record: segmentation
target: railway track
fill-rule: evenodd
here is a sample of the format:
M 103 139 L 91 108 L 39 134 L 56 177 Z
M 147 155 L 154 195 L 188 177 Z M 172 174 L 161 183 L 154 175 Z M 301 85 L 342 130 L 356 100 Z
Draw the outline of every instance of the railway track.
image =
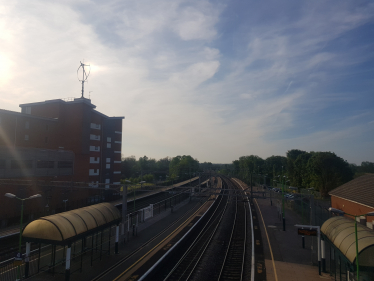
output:
M 173 223 L 169 225 L 169 226 L 146 242 L 141 246 L 114 264 L 114 265 L 102 272 L 90 281 L 108 280 L 108 274 L 109 274 L 119 268 L 123 267 L 124 264 L 133 257 L 153 242 L 160 238 L 163 235 L 169 231 L 179 223 L 185 220 L 193 214 L 199 211 L 201 207 L 196 210 L 197 209 L 193 209 L 189 212 L 188 212 Z M 124 274 L 127 270 L 131 269 L 129 268 L 123 272 Z
M 238 194 L 237 189 L 241 190 L 240 186 L 228 178 L 222 177 L 222 193 L 218 197 L 219 202 L 216 207 L 210 218 L 194 237 L 184 248 L 181 246 L 178 251 L 170 252 L 156 263 L 153 268 L 153 272 L 148 272 L 138 280 L 248 280 L 248 273 L 244 274 L 245 263 L 248 258 L 247 250 L 252 247 L 247 244 L 247 232 L 249 216 L 247 216 L 248 206 L 245 195 Z
M 166 277 L 164 280 L 189 280 L 195 269 L 200 260 L 205 252 L 209 244 L 217 230 L 218 227 L 221 222 L 227 208 L 228 202 L 227 197 L 219 196 L 220 201 L 216 208 L 214 212 L 207 223 L 182 257 Z
M 235 217 L 231 234 L 228 247 L 226 253 L 224 261 L 219 275 L 218 280 L 243 280 L 243 273 L 245 261 L 246 248 L 247 226 L 246 206 L 243 204 L 245 204 L 241 198 L 236 197 L 236 208 Z

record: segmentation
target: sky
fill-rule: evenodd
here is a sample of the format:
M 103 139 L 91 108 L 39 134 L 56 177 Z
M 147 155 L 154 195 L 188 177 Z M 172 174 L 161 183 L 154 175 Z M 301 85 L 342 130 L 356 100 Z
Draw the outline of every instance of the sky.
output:
M 85 0 L 43 1 L 0 0 L 0 108 L 20 112 L 19 104 L 62 98 L 81 97 L 81 85 L 77 78 L 77 69 L 81 61 L 91 65 L 91 73 L 85 86 L 85 97 L 90 97 L 97 110 L 109 116 L 125 116 L 123 123 L 122 156 L 146 156 L 158 159 L 168 156 L 190 155 L 202 162 L 230 163 L 242 156 L 254 154 L 264 158 L 274 155 L 285 155 L 290 148 L 311 151 L 331 151 L 351 163 L 359 164 L 363 161 L 374 161 L 374 1 L 318 0 L 263 0 L 215 0 L 181 0 L 93 1 Z

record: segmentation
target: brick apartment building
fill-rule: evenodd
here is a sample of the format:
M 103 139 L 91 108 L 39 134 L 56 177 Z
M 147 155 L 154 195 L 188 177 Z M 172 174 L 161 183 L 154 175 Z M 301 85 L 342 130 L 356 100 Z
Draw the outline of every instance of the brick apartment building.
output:
M 21 104 L 21 113 L 4 110 L 0 110 L 0 179 L 15 178 L 35 178 L 52 177 L 56 180 L 82 182 L 87 182 L 96 187 L 98 183 L 119 184 L 121 175 L 121 153 L 122 131 L 122 117 L 109 117 L 95 110 L 96 106 L 92 104 L 90 99 L 82 98 L 77 98 L 67 101 L 59 99 L 33 103 Z

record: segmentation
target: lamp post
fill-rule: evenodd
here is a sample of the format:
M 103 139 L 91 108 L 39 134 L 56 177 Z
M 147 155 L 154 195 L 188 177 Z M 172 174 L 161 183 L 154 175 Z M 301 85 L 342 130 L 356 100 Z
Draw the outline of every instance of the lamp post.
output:
M 122 231 L 124 242 L 126 241 L 125 230 L 126 219 L 127 213 L 127 184 L 132 182 L 128 180 L 125 180 L 125 184 L 122 188 Z
M 123 194 L 122 200 L 123 198 L 122 203 L 122 219 L 124 225 L 125 223 L 125 218 L 127 214 L 127 185 L 129 184 L 126 184 L 127 183 L 130 183 L 131 185 L 131 181 L 127 180 L 125 180 L 125 184 L 125 186 L 123 187 L 122 196 Z
M 135 196 L 136 188 L 134 188 L 134 200 L 133 198 L 134 206 L 134 213 L 135 211 Z M 142 184 L 146 182 L 147 181 L 142 181 L 138 183 L 141 184 L 141 188 L 142 188 Z
M 66 202 L 69 200 L 67 199 L 65 200 L 63 200 L 63 201 L 65 205 L 65 213 L 66 211 Z
M 282 185 L 282 210 L 283 226 L 283 231 L 286 231 L 285 224 L 285 209 L 284 192 L 284 187 L 285 183 L 289 182 L 290 181 L 286 181 L 286 177 L 287 176 L 283 175 L 283 165 L 282 167 L 282 178 L 279 174 L 278 177 L 279 181 Z M 274 182 L 277 182 L 275 179 Z
M 21 212 L 20 227 L 19 246 L 19 253 L 21 257 L 21 251 L 22 233 L 23 215 L 23 209 L 24 201 L 27 200 L 41 197 L 41 195 L 40 194 L 36 194 L 24 199 L 20 198 L 15 195 L 11 193 L 6 193 L 5 196 L 9 198 L 14 198 L 20 200 L 21 200 Z M 21 280 L 21 274 L 20 265 L 18 265 L 18 276 L 17 280 Z
M 354 217 L 355 223 L 355 235 L 356 253 L 356 267 L 357 277 L 357 281 L 359 281 L 359 264 L 358 247 L 358 243 L 357 226 L 357 222 L 356 218 L 362 216 L 374 216 L 374 212 L 370 212 L 365 214 L 358 215 L 354 215 L 350 214 L 338 209 L 330 207 L 328 210 L 331 212 L 340 214 L 341 215 L 348 215 Z

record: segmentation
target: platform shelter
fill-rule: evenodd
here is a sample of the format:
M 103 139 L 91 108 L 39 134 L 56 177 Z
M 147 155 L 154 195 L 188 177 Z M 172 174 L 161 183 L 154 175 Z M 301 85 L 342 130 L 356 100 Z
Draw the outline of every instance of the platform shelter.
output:
M 354 220 L 341 216 L 335 216 L 325 221 L 322 226 L 321 229 L 323 239 L 322 244 L 322 256 L 323 258 L 327 251 L 329 254 L 330 274 L 334 277 L 335 280 L 356 280 L 356 245 L 355 224 Z M 360 281 L 374 280 L 374 231 L 362 225 L 358 224 L 357 227 L 358 249 L 358 255 L 360 275 Z
M 83 263 L 83 258 L 90 257 L 92 266 L 93 260 L 99 257 L 101 259 L 103 252 L 110 253 L 110 239 L 113 226 L 115 226 L 115 252 L 118 253 L 119 224 L 121 221 L 121 214 L 117 208 L 110 203 L 102 203 L 94 205 L 40 218 L 31 222 L 25 226 L 22 235 L 22 240 L 26 242 L 25 277 L 29 277 L 29 262 L 27 258 L 30 255 L 31 243 L 37 243 L 39 246 L 39 252 L 37 260 L 37 271 L 32 273 L 37 273 L 41 270 L 47 271 L 52 274 L 58 273 L 55 268 L 65 266 L 65 273 L 65 280 L 69 280 L 71 272 L 71 267 L 74 263 L 76 270 L 82 271 Z

